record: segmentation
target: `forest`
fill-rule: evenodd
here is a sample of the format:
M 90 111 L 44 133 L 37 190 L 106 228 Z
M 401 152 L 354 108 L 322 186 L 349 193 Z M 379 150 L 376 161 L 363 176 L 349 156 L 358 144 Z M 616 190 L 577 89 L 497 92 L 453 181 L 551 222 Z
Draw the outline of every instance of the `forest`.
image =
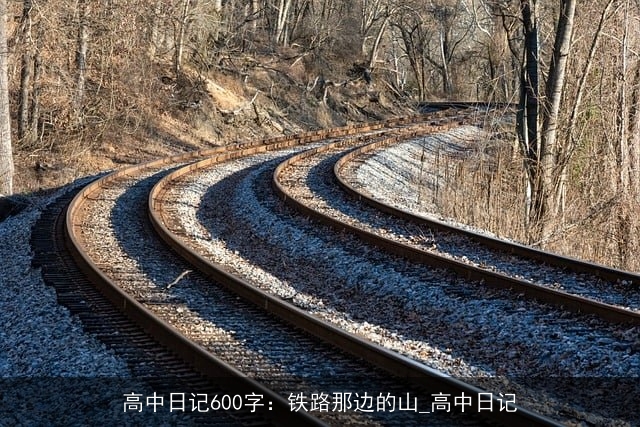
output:
M 497 133 L 502 143 L 491 145 L 492 162 L 457 168 L 457 185 L 442 192 L 441 213 L 528 244 L 622 268 L 638 271 L 640 188 L 640 2 L 636 0 L 428 0 L 22 0 L 0 2 L 0 194 L 27 193 L 61 186 L 81 176 L 171 153 L 279 134 L 414 113 L 421 101 L 477 101 L 512 104 L 515 113 Z

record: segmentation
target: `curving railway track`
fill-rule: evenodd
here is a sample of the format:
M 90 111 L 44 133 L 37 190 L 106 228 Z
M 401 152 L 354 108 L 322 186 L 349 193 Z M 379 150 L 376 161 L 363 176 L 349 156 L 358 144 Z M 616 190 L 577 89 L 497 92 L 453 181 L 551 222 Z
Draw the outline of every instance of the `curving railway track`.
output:
M 231 412 L 218 412 L 213 416 L 207 411 L 196 411 L 167 413 L 145 412 L 132 420 L 131 415 L 118 410 L 126 400 L 124 394 L 137 392 L 139 399 L 146 395 L 196 390 L 211 396 L 220 396 L 243 391 L 243 387 L 229 387 L 218 378 L 208 378 L 155 340 L 156 336 L 145 332 L 139 323 L 127 317 L 135 313 L 135 309 L 119 309 L 112 303 L 117 300 L 112 293 L 109 301 L 102 292 L 110 293 L 98 278 L 88 279 L 93 273 L 85 275 L 77 265 L 77 256 L 66 247 L 65 221 L 66 207 L 80 189 L 76 189 L 62 196 L 48 207 L 34 227 L 31 244 L 35 251 L 33 262 L 34 266 L 41 267 L 44 280 L 57 291 L 58 302 L 80 319 L 86 332 L 96 337 L 111 349 L 127 363 L 133 378 L 115 378 L 62 380 L 52 381 L 44 387 L 38 385 L 41 394 L 52 393 L 66 393 L 65 398 L 59 404 L 69 405 L 84 413 L 76 415 L 73 420 L 61 418 L 59 413 L 50 414 L 51 419 L 39 421 L 60 425 L 92 425 L 100 422 L 100 411 L 109 415 L 102 415 L 108 424 L 118 423 L 122 425 L 141 424 L 191 424 L 217 426 L 263 426 L 274 425 L 269 418 L 245 408 Z M 3 425 L 20 425 L 25 421 L 19 418 L 12 420 L 3 415 Z M 78 401 L 87 401 L 87 392 L 99 394 L 84 407 L 77 405 Z M 109 403 L 100 408 L 96 408 L 96 401 Z M 25 389 L 23 382 L 16 382 L 19 390 Z
M 329 144 L 294 156 L 282 163 L 274 172 L 274 186 L 278 194 L 295 209 L 321 222 L 356 235 L 365 241 L 392 253 L 434 267 L 452 270 L 471 280 L 483 282 L 487 285 L 502 289 L 510 289 L 517 293 L 582 313 L 597 315 L 605 320 L 640 325 L 640 299 L 636 288 L 640 281 L 640 275 L 563 257 L 460 229 L 395 208 L 357 190 L 340 173 L 354 157 L 368 150 L 397 141 L 385 139 L 355 150 L 346 150 L 338 144 Z M 340 188 L 376 209 L 366 209 L 341 197 Z M 310 183 L 311 171 L 324 177 Z M 339 186 L 330 185 L 334 173 Z M 563 290 L 554 288 L 558 284 L 562 284 Z M 380 215 L 386 211 L 390 216 Z M 306 181 L 306 186 L 298 184 Z
M 638 367 L 633 343 L 637 310 L 615 307 L 616 300 L 594 301 L 591 295 L 581 295 L 575 304 L 557 298 L 577 297 L 570 292 L 533 291 L 529 288 L 553 289 L 501 265 L 534 263 L 536 269 L 547 268 L 560 275 L 569 268 L 610 281 L 616 272 L 591 265 L 590 271 L 570 266 L 566 260 L 499 243 L 444 227 L 357 193 L 379 211 L 365 206 L 334 186 L 333 166 L 344 189 L 356 194 L 343 169 L 352 157 L 373 149 L 478 122 L 486 112 L 486 105 L 439 106 L 429 114 L 371 125 L 346 127 L 225 147 L 170 158 L 118 171 L 87 186 L 71 201 L 65 221 L 69 252 L 84 273 L 127 317 L 210 382 L 219 395 L 260 396 L 265 405 L 262 411 L 247 411 L 250 425 L 258 415 L 265 423 L 319 425 L 425 425 L 475 425 L 479 424 L 534 425 L 626 419 L 618 406 L 589 408 L 588 396 L 567 396 L 567 390 L 539 390 L 526 381 L 504 379 L 563 372 L 553 364 L 584 364 L 569 373 L 580 375 L 601 351 L 628 374 Z M 384 410 L 391 396 L 425 406 L 425 410 Z M 374 403 L 373 407 L 346 408 L 347 391 L 357 404 Z M 480 247 L 482 255 L 465 255 L 471 262 L 459 262 L 459 254 Z M 599 375 L 611 374 L 611 366 L 601 357 Z M 340 397 L 341 408 L 330 410 L 327 399 Z M 472 332 L 453 330 L 471 324 L 484 315 Z M 512 370 L 506 366 L 514 359 L 531 358 Z M 336 232 L 309 221 L 310 216 L 341 231 Z M 428 227 L 431 242 L 420 242 Z M 521 329 L 533 319 L 536 324 L 526 331 Z M 577 354 L 586 347 L 590 350 L 583 359 Z M 529 301 L 529 295 L 550 305 Z M 508 259 L 491 264 L 490 257 Z M 516 404 L 504 402 L 517 396 Z
M 412 225 L 423 234 L 425 229 L 432 233 L 432 240 L 450 241 L 452 233 L 460 247 L 441 251 L 442 255 L 447 256 L 447 251 L 473 254 L 477 259 L 468 261 L 485 270 L 503 272 L 502 276 L 515 276 L 521 279 L 516 282 L 505 282 L 504 287 L 529 294 L 535 298 L 583 313 L 598 315 L 607 320 L 636 324 L 640 323 L 640 302 L 637 291 L 640 284 L 640 274 L 616 269 L 543 251 L 516 243 L 499 239 L 480 233 L 455 227 L 442 221 L 417 214 L 392 202 L 388 203 L 367 191 L 366 184 L 355 178 L 357 165 L 365 162 L 388 144 L 382 140 L 351 151 L 334 163 L 333 172 L 338 186 L 347 193 L 379 211 L 407 221 L 403 226 L 408 227 Z M 500 279 L 478 274 L 476 278 L 501 287 Z M 469 251 L 466 245 L 486 247 L 486 252 Z M 527 266 L 536 265 L 537 275 L 533 275 Z M 517 265 L 512 271 L 507 268 L 509 264 Z M 558 284 L 562 284 L 562 291 L 553 288 Z M 526 266 L 518 272 L 519 264 Z M 450 258 L 458 258 L 453 254 L 448 254 Z

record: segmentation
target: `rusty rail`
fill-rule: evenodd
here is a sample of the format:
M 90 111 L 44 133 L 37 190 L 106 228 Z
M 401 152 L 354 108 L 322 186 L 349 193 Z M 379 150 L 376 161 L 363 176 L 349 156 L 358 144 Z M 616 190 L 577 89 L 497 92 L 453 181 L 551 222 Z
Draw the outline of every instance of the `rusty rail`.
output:
M 170 222 L 162 207 L 163 193 L 179 178 L 200 169 L 208 168 L 225 161 L 257 153 L 252 150 L 240 150 L 223 155 L 213 156 L 173 172 L 158 182 L 149 195 L 149 213 L 153 226 L 163 240 L 177 253 L 201 272 L 223 286 L 271 313 L 342 350 L 362 358 L 396 376 L 423 387 L 433 387 L 448 393 L 464 393 L 476 396 L 483 390 L 450 377 L 406 357 L 344 331 L 307 313 L 291 304 L 257 288 L 250 283 L 228 272 L 224 266 L 212 262 L 190 247 L 181 239 L 179 230 L 170 230 L 167 224 Z M 517 406 L 517 411 L 512 413 L 500 412 L 482 414 L 492 422 L 504 425 L 527 426 L 543 426 L 558 425 L 555 421 Z M 420 128 L 407 128 L 388 135 L 379 134 L 380 138 L 398 140 L 455 125 L 451 123 L 440 125 L 433 122 Z M 350 145 L 362 140 L 360 136 L 351 133 L 352 138 L 339 141 L 332 144 L 311 150 L 312 152 L 336 145 Z
M 426 251 L 403 244 L 357 229 L 350 229 L 371 244 L 375 244 L 398 255 L 439 268 L 448 268 L 471 280 L 484 281 L 487 285 L 503 289 L 510 289 L 544 302 L 549 303 L 580 313 L 593 314 L 611 322 L 640 324 L 640 313 L 547 287 L 536 285 L 526 281 L 512 278 L 507 275 L 486 270 L 457 261 L 431 254 Z M 587 273 L 606 280 L 624 280 L 636 285 L 640 284 L 640 275 L 543 251 L 523 245 L 502 240 L 456 227 L 437 220 L 424 217 L 382 202 L 350 185 L 341 175 L 341 171 L 349 161 L 397 141 L 388 139 L 371 143 L 353 150 L 338 160 L 334 166 L 334 174 L 341 188 L 355 198 L 381 211 L 423 226 L 464 236 L 490 248 L 524 257 L 579 273 Z
M 230 391 L 261 393 L 273 402 L 273 410 L 264 415 L 277 424 L 287 425 L 296 424 L 318 426 L 326 424 L 304 412 L 292 412 L 287 400 L 244 375 L 211 354 L 207 350 L 184 337 L 179 331 L 166 323 L 121 289 L 94 263 L 82 244 L 79 236 L 80 226 L 77 221 L 83 209 L 85 202 L 97 196 L 106 184 L 122 177 L 138 175 L 147 169 L 192 162 L 208 157 L 220 162 L 240 156 L 252 154 L 334 138 L 376 131 L 384 132 L 385 128 L 407 124 L 426 119 L 423 115 L 418 115 L 411 117 L 398 118 L 372 124 L 352 125 L 326 130 L 313 131 L 237 144 L 172 156 L 118 170 L 90 184 L 77 194 L 69 205 L 65 220 L 66 246 L 80 269 L 111 302 L 129 318 L 144 329 L 152 337 L 178 355 L 204 375 L 211 378 L 233 377 L 234 381 L 229 382 Z

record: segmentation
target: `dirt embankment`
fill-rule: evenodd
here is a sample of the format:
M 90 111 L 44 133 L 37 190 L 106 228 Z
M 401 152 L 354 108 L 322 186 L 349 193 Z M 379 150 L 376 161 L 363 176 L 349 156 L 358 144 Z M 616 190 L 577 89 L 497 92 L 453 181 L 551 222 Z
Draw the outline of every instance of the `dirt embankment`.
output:
M 180 152 L 285 134 L 374 120 L 412 113 L 414 103 L 407 98 L 402 99 L 375 80 L 368 84 L 362 77 L 336 73 L 331 80 L 302 60 L 288 60 L 272 57 L 266 58 L 234 58 L 233 66 L 224 64 L 205 75 L 188 70 L 179 81 L 172 77 L 170 64 L 156 64 L 153 70 L 144 71 L 153 81 L 147 82 L 148 92 L 132 91 L 129 95 L 125 86 L 121 91 L 120 110 L 114 110 L 109 118 L 93 123 L 88 119 L 82 128 L 70 130 L 51 126 L 48 137 L 56 141 L 46 146 L 16 148 L 16 168 L 15 187 L 17 192 L 24 193 L 58 187 L 83 176 Z

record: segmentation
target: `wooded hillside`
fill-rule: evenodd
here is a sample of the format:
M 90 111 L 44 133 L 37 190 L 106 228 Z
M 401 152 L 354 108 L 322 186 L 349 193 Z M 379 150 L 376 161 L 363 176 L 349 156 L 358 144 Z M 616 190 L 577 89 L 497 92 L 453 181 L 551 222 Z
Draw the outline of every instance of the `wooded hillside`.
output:
M 516 127 L 511 130 L 515 148 L 498 169 L 485 172 L 491 176 L 472 180 L 476 193 L 498 179 L 506 179 L 504 200 L 488 199 L 486 209 L 508 218 L 508 224 L 492 231 L 539 245 L 579 254 L 629 268 L 640 268 L 632 254 L 640 248 L 638 235 L 640 198 L 640 36 L 637 30 L 640 12 L 638 0 L 598 0 L 589 2 L 538 0 L 227 0 L 27 0 L 7 2 L 7 69 L 13 157 L 16 165 L 14 192 L 25 192 L 60 185 L 86 174 L 174 152 L 236 141 L 411 113 L 420 100 L 480 100 L 521 104 Z

